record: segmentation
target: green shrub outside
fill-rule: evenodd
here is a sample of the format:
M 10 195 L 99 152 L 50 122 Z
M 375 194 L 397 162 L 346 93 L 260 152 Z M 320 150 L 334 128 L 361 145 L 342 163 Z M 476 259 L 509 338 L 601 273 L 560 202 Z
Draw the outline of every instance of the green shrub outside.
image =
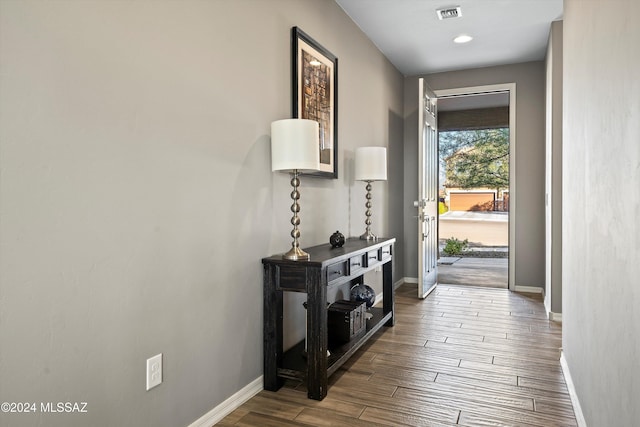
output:
M 446 240 L 445 248 L 443 248 L 443 252 L 448 255 L 458 255 L 462 253 L 468 246 L 468 239 L 461 240 L 452 237 Z

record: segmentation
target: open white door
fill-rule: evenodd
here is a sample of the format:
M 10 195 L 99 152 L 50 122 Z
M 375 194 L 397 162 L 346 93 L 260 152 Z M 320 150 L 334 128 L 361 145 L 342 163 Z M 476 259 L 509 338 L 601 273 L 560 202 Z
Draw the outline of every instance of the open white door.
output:
M 419 162 L 418 171 L 419 177 L 418 192 L 418 201 L 413 203 L 418 209 L 418 294 L 418 298 L 424 298 L 437 286 L 438 238 L 437 234 L 438 208 L 438 139 L 437 128 L 437 98 L 421 77 L 419 83 Z

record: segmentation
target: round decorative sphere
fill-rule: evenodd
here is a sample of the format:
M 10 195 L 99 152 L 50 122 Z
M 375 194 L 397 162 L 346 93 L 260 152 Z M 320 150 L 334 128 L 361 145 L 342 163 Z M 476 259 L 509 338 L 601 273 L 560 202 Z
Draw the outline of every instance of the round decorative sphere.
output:
M 370 286 L 363 284 L 359 284 L 351 288 L 350 297 L 352 301 L 361 302 L 365 302 L 367 307 L 368 308 L 372 307 L 375 301 L 376 297 L 374 290 Z
M 343 234 L 338 231 L 337 231 L 331 235 L 329 241 L 332 247 L 341 247 L 343 246 L 345 242 L 345 238 Z

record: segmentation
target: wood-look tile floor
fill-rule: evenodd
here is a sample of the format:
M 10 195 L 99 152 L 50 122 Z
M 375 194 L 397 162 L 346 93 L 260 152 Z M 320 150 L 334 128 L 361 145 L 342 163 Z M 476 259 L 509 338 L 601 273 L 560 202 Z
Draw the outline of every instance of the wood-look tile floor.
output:
M 305 386 L 291 381 L 277 392 L 262 391 L 222 420 L 218 426 L 401 426 L 577 426 L 559 361 L 561 342 L 561 325 L 548 321 L 540 296 L 512 293 L 507 290 L 441 284 L 425 301 L 417 298 L 415 285 L 403 285 L 396 292 L 396 325 L 391 328 L 383 328 L 331 377 L 327 398 L 322 401 L 307 400 Z

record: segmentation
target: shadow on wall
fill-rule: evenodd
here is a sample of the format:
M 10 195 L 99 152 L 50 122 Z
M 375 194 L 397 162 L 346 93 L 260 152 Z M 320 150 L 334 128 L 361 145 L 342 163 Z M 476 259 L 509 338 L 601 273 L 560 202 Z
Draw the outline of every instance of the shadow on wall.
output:
M 229 240 L 226 245 L 227 251 L 235 259 L 245 259 L 248 248 L 259 258 L 269 255 L 270 244 L 273 233 L 272 223 L 275 210 L 272 195 L 274 191 L 274 174 L 271 170 L 270 155 L 270 137 L 262 134 L 252 145 L 245 157 L 240 169 L 232 186 L 232 197 L 229 206 L 220 206 L 228 212 L 228 226 L 233 227 L 234 238 Z M 212 194 L 213 199 L 217 196 Z

